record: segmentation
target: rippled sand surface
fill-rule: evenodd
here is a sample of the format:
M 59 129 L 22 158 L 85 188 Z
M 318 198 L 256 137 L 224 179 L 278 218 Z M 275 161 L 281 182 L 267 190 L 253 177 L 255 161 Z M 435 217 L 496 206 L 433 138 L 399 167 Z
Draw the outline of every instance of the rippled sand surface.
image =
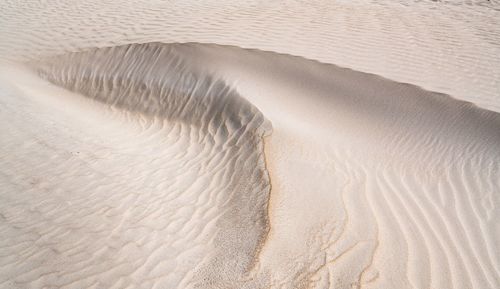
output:
M 0 288 L 498 288 L 500 284 L 500 86 L 500 5 L 494 1 L 379 1 L 355 2 L 302 1 L 226 3 L 222 1 L 181 2 L 3 1 L 0 9 Z

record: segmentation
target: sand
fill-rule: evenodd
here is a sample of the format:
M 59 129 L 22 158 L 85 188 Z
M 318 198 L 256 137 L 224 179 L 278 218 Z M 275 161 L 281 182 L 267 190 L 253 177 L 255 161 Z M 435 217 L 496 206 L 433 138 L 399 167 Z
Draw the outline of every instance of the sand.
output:
M 187 2 L 150 2 L 6 1 L 0 4 L 0 157 L 0 288 L 451 288 L 500 288 L 500 80 L 499 4 L 494 1 L 394 1 L 367 2 L 289 1 L 278 3 L 243 2 L 236 5 L 219 1 Z

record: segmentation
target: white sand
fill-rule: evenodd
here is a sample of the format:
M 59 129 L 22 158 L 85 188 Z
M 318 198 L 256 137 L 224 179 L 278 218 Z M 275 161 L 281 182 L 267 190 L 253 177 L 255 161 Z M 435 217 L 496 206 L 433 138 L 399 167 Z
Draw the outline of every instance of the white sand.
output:
M 39 2 L 5 1 L 0 4 L 0 198 L 0 288 L 481 288 L 500 288 L 500 113 L 500 43 L 499 6 L 495 1 L 401 2 L 370 3 L 314 1 L 277 4 L 246 2 L 236 5 L 219 1 L 185 2 L 122 2 L 44 1 Z M 217 43 L 297 55 L 381 75 L 393 80 L 295 56 L 212 44 L 162 44 L 155 41 Z M 407 82 L 441 92 L 437 93 L 394 81 Z

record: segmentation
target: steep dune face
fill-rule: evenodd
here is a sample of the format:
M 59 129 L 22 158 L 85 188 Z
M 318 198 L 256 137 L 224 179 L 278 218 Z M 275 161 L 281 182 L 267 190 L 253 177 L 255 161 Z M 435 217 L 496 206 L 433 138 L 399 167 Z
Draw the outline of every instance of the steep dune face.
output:
M 142 162 L 133 156 L 119 158 L 102 155 L 102 169 L 92 160 L 93 166 L 105 176 L 88 177 L 88 168 L 74 167 L 64 181 L 89 184 L 90 188 L 70 188 L 62 198 L 70 204 L 51 208 L 50 217 L 39 219 L 30 213 L 18 214 L 19 210 L 55 201 L 52 193 L 36 195 L 37 187 L 26 190 L 26 197 L 3 200 L 1 207 L 11 213 L 3 215 L 10 221 L 2 226 L 4 247 L 7 258 L 1 273 L 3 286 L 25 286 L 86 287 L 96 283 L 99 288 L 117 286 L 118 278 L 126 278 L 123 284 L 134 287 L 183 288 L 240 288 L 256 264 L 261 245 L 268 233 L 267 207 L 270 187 L 264 160 L 262 137 L 270 132 L 269 124 L 257 109 L 222 81 L 188 68 L 166 45 L 154 44 L 130 45 L 59 56 L 31 65 L 44 79 L 103 104 L 106 110 L 116 110 L 113 122 L 123 113 L 134 123 L 145 123 L 148 128 L 131 138 L 130 134 L 106 141 L 112 152 L 146 150 Z M 45 237 L 47 231 L 58 231 L 48 253 L 15 259 L 17 251 L 16 240 L 26 240 L 22 248 L 37 250 L 40 241 L 28 237 L 34 233 Z M 37 167 L 48 168 L 43 182 L 53 183 L 58 181 L 57 173 L 65 166 L 51 168 L 48 163 Z M 75 137 L 86 143 L 89 139 L 102 138 L 102 132 L 88 129 Z M 5 135 L 13 137 L 14 132 L 7 131 Z M 92 244 L 102 244 L 97 251 Z M 25 174 L 20 166 L 16 172 Z M 128 140 L 131 144 L 116 144 Z M 46 259 L 54 260 L 44 265 Z M 118 221 L 110 216 L 118 216 Z
M 267 202 L 269 195 L 269 182 L 264 163 L 262 137 L 270 132 L 270 125 L 259 111 L 223 82 L 201 71 L 197 73 L 180 59 L 168 45 L 158 43 L 136 44 L 101 49 L 55 57 L 34 65 L 43 78 L 68 89 L 117 108 L 151 117 L 161 118 L 172 124 L 189 127 L 190 135 L 198 134 L 194 141 L 205 147 L 196 159 L 196 163 L 190 165 L 190 171 L 194 171 L 193 182 L 199 176 L 206 174 L 212 177 L 204 177 L 209 184 L 215 183 L 216 190 L 192 192 L 190 188 L 185 192 L 172 191 L 171 194 L 207 194 L 218 200 L 218 217 L 214 219 L 216 230 L 210 238 L 204 237 L 205 242 L 212 239 L 213 243 L 204 265 L 200 263 L 194 281 L 197 286 L 232 286 L 253 268 L 260 243 L 266 238 L 268 229 Z M 217 168 L 206 166 L 216 159 L 220 160 Z M 192 221 L 208 225 L 209 219 Z M 193 206 L 191 214 L 197 212 L 198 208 Z M 169 204 L 174 208 L 183 204 Z
M 454 98 L 367 74 L 292 56 L 216 45 L 147 43 L 120 46 L 67 54 L 28 63 L 43 79 L 78 94 L 74 95 L 47 85 L 43 80 L 21 81 L 8 74 L 2 79 L 16 84 L 22 93 L 6 92 L 5 118 L 13 125 L 5 128 L 1 145 L 32 160 L 19 162 L 15 156 L 4 157 L 14 169 L 4 172 L 8 179 L 17 179 L 8 189 L 21 195 L 5 194 L 1 207 L 5 221 L 2 230 L 8 238 L 2 240 L 6 266 L 1 269 L 2 286 L 19 288 L 45 285 L 72 288 L 93 285 L 97 287 L 228 288 L 499 288 L 500 242 L 499 211 L 500 171 L 500 115 Z M 75 145 L 85 154 L 67 159 L 62 150 Z M 60 102 L 77 114 L 60 114 Z M 41 140 L 32 144 L 24 144 L 26 138 Z M 43 179 L 42 184 L 33 183 L 33 175 Z M 81 99 L 93 101 L 81 106 Z M 48 108 L 38 108 L 37 101 Z

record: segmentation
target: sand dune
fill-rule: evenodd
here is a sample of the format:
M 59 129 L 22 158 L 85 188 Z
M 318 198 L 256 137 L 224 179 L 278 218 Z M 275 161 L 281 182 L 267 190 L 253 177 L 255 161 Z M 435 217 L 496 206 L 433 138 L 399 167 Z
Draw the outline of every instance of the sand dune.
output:
M 500 112 L 499 58 L 500 50 L 500 2 L 496 0 L 416 0 L 384 1 L 374 0 L 328 1 L 315 0 L 311 1 L 294 0 L 280 1 L 241 1 L 236 4 L 232 1 L 163 1 L 135 0 L 108 1 L 48 0 L 42 1 L 6 0 L 0 3 L 2 14 L 0 18 L 0 58 L 25 60 L 97 47 L 108 47 L 132 43 L 161 42 L 169 43 L 184 42 L 212 43 L 264 50 L 300 56 L 379 75 L 401 82 L 416 84 L 430 90 L 446 93 L 458 98 L 471 101 L 483 107 Z
M 5 39 L 0 45 L 0 124 L 0 288 L 416 288 L 500 288 L 500 120 L 498 96 L 497 60 L 490 52 L 497 51 L 497 27 L 492 27 L 497 3 L 484 1 L 431 3 L 386 2 L 367 4 L 373 11 L 355 3 L 289 2 L 285 4 L 245 3 L 237 9 L 223 3 L 136 3 L 118 8 L 113 4 L 54 2 L 26 3 L 2 2 L 5 25 L 0 30 Z M 452 33 L 463 23 L 474 23 L 471 29 L 489 28 L 473 36 L 482 41 L 467 43 Z M 422 26 L 430 36 L 436 31 L 431 16 L 445 10 L 450 13 L 440 20 L 439 40 L 413 29 Z M 381 51 L 384 58 L 399 55 L 389 64 L 366 60 Z M 282 29 L 282 21 L 300 8 L 307 9 Z M 164 43 L 156 41 L 214 42 L 254 48 L 195 43 Z M 68 26 L 46 15 L 60 15 L 63 10 L 70 20 Z M 77 31 L 79 18 L 85 20 L 86 30 L 75 34 L 60 31 Z M 313 18 L 314 28 L 307 33 L 299 26 Z M 408 33 L 426 45 L 415 47 L 408 39 Z M 384 16 L 407 12 L 395 23 Z M 458 58 L 443 52 L 457 44 Z M 329 63 L 347 64 L 364 72 L 340 67 Z M 385 37 L 407 40 L 384 43 Z M 199 21 L 207 22 L 208 30 L 200 29 Z M 438 89 L 439 94 L 414 85 Z M 481 47 L 462 59 L 462 53 Z M 384 24 L 384 30 L 366 24 Z M 408 84 L 365 72 L 374 72 Z M 344 29 L 330 26 L 342 22 Z M 103 25 L 114 17 L 119 21 Z M 486 18 L 493 22 L 479 25 Z

